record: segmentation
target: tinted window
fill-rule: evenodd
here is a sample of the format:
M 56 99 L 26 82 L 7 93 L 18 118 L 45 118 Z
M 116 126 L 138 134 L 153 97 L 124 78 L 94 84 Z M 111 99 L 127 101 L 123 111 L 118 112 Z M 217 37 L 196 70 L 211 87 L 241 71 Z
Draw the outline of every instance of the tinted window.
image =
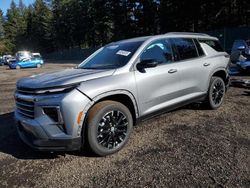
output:
M 211 47 L 218 52 L 223 52 L 224 51 L 219 42 L 220 41 L 213 40 L 203 39 L 199 39 L 200 42 L 205 43 Z
M 192 39 L 179 38 L 175 38 L 174 40 L 173 38 L 173 43 L 176 49 L 179 56 L 179 59 L 182 60 L 198 57 L 198 54 L 196 48 Z
M 155 42 L 149 45 L 143 53 L 142 53 L 140 57 L 140 61 L 150 59 L 154 59 L 161 63 L 168 63 L 172 62 L 173 58 L 173 55 L 171 45 L 169 41 L 167 40 L 161 40 L 156 42 Z
M 203 56 L 204 55 L 204 51 L 203 50 L 201 47 L 200 43 L 195 39 L 194 40 L 195 43 L 199 56 Z

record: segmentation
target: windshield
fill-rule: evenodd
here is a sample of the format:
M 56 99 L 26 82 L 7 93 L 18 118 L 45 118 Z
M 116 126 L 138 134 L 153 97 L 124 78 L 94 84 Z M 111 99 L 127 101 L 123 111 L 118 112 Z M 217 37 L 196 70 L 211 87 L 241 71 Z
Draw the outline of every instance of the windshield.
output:
M 139 41 L 135 42 L 131 42 L 113 43 L 109 44 L 104 47 L 95 55 L 90 59 L 84 63 L 79 66 L 79 68 L 84 69 L 113 69 L 121 67 L 127 64 L 130 59 L 132 56 L 142 43 L 144 41 Z

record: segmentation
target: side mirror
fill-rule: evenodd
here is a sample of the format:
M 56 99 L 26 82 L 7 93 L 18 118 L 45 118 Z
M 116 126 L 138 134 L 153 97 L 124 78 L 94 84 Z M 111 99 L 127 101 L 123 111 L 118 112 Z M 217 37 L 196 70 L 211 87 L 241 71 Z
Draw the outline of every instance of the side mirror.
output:
M 138 66 L 136 66 L 138 70 L 141 70 L 147 68 L 152 68 L 156 67 L 159 63 L 157 60 L 153 59 L 145 59 L 147 60 L 142 60 L 141 62 L 136 65 Z
M 245 46 L 240 46 L 236 49 L 241 51 L 245 50 Z

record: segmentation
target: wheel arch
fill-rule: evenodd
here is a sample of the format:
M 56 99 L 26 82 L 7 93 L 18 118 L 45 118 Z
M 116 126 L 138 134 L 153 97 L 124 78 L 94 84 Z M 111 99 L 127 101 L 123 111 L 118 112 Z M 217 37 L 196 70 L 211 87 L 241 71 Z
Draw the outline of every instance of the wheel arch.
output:
M 228 86 L 229 82 L 229 77 L 226 69 L 221 67 L 222 68 L 219 68 L 215 70 L 210 74 L 210 78 L 208 82 L 207 87 L 208 89 L 210 82 L 211 78 L 215 76 L 222 78 L 224 81 L 226 86 Z
M 212 75 L 212 77 L 215 76 L 219 77 L 223 79 L 226 84 L 227 80 L 227 72 L 224 70 L 223 69 L 215 71 Z
M 100 94 L 93 98 L 92 99 L 86 107 L 85 106 L 84 113 L 86 114 L 85 119 L 86 119 L 88 111 L 96 104 L 99 102 L 106 100 L 111 100 L 119 102 L 126 106 L 130 111 L 133 118 L 133 122 L 135 125 L 136 121 L 137 117 L 138 119 L 139 113 L 138 106 L 135 98 L 133 94 L 130 92 L 126 90 L 113 90 L 115 91 L 111 91 Z M 82 121 L 85 122 L 85 121 L 86 120 Z

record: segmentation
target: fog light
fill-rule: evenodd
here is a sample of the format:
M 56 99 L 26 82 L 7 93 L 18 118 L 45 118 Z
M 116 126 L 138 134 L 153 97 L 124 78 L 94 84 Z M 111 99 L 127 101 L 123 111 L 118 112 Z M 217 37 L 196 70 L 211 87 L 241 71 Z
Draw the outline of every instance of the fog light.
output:
M 55 122 L 55 126 L 56 124 L 60 129 L 66 133 L 66 130 L 63 120 L 61 113 L 60 108 L 59 106 L 54 106 L 56 107 L 43 107 L 43 112 Z
M 43 109 L 44 113 L 52 119 L 53 121 L 58 122 L 59 122 L 58 113 L 58 112 L 57 108 L 53 107 L 46 107 L 44 108 Z

